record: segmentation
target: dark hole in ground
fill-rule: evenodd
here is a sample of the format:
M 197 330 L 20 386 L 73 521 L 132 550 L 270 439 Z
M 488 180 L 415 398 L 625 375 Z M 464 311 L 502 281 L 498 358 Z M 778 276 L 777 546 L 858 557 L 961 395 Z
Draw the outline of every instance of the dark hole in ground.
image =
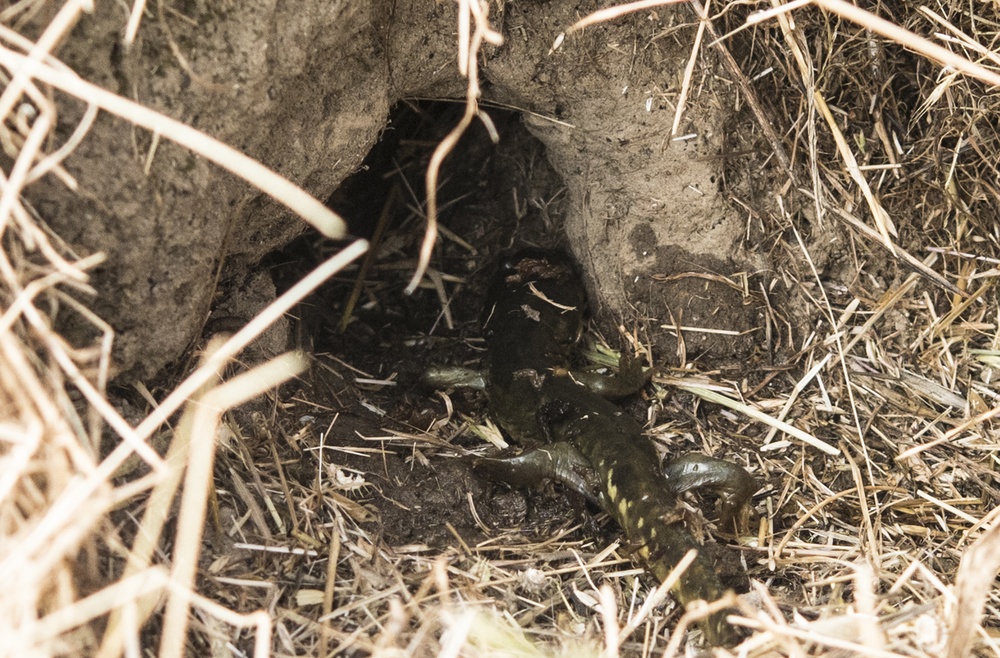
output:
M 472 478 L 466 461 L 456 458 L 464 451 L 487 446 L 467 429 L 451 439 L 455 448 L 429 445 L 412 439 L 370 440 L 396 432 L 420 437 L 448 416 L 444 399 L 419 380 L 430 364 L 478 365 L 482 354 L 478 323 L 484 285 L 494 272 L 499 255 L 518 245 L 560 246 L 562 182 L 546 161 L 543 147 L 523 126 L 517 113 L 489 109 L 500 140 L 495 145 L 482 125 L 476 122 L 443 165 L 438 192 L 441 234 L 434 252 L 430 281 L 408 296 L 403 291 L 413 272 L 425 224 L 424 174 L 433 149 L 458 121 L 464 108 L 455 102 L 401 103 L 393 112 L 380 142 L 370 153 L 361 169 L 341 186 L 328 202 L 349 221 L 352 233 L 374 240 L 374 258 L 346 325 L 340 326 L 353 289 L 357 286 L 358 266 L 348 269 L 305 302 L 296 312 L 296 341 L 315 356 L 315 364 L 293 397 L 285 422 L 294 426 L 304 416 L 316 431 L 310 451 L 317 448 L 319 435 L 336 418 L 326 437 L 322 468 L 337 478 L 364 473 L 369 486 L 355 499 L 378 509 L 373 527 L 390 545 L 417 544 L 452 546 L 457 534 L 472 543 L 483 538 L 467 498 L 468 492 L 485 527 L 508 527 L 534 521 L 551 527 L 553 513 L 573 523 L 580 500 L 530 509 L 523 493 Z M 279 294 L 340 247 L 310 232 L 267 261 Z M 481 395 L 460 390 L 449 393 L 448 402 L 457 412 L 481 419 Z M 316 479 L 316 458 L 300 459 L 301 472 L 294 474 L 305 488 Z
M 454 102 L 406 103 L 394 108 L 380 142 L 373 149 L 358 172 L 346 180 L 327 202 L 347 219 L 353 235 L 371 239 L 383 220 L 384 232 L 375 242 L 376 257 L 351 317 L 351 332 L 337 331 L 348 295 L 343 295 L 339 284 L 353 283 L 354 271 L 331 283 L 302 309 L 303 332 L 322 351 L 370 338 L 373 328 L 380 340 L 397 328 L 445 337 L 478 316 L 478 290 L 500 254 L 516 243 L 557 247 L 562 241 L 562 183 L 545 159 L 543 146 L 522 127 L 518 113 L 494 109 L 488 110 L 500 138 L 495 145 L 481 124 L 476 121 L 445 162 L 439 180 L 438 198 L 441 233 L 434 251 L 431 280 L 442 278 L 442 287 L 426 283 L 410 297 L 401 293 L 413 272 L 425 225 L 424 176 L 432 150 L 459 120 L 464 108 Z M 308 233 L 264 264 L 272 269 L 279 294 L 313 266 L 340 248 L 340 244 L 325 242 L 314 233 Z M 381 318 L 370 325 L 363 321 Z

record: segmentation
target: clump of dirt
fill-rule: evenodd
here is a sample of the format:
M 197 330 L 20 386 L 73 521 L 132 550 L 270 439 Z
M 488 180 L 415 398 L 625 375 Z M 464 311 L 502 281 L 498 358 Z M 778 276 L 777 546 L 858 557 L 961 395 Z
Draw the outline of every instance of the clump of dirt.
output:
M 626 290 L 633 302 L 636 315 L 647 323 L 656 353 L 664 362 L 681 367 L 691 361 L 739 368 L 738 363 L 769 357 L 766 336 L 762 297 L 754 291 L 762 278 L 758 276 L 729 277 L 722 272 L 732 272 L 732 263 L 706 256 L 698 257 L 678 247 L 662 247 L 656 251 L 656 263 L 651 276 L 635 277 L 626 284 Z M 643 249 L 642 231 L 633 231 L 633 245 L 636 250 Z

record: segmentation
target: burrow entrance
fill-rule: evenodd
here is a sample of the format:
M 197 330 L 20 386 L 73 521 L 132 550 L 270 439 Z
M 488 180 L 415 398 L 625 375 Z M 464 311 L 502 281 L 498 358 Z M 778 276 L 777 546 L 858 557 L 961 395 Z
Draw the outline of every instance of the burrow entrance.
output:
M 284 329 L 286 339 L 315 355 L 311 371 L 270 398 L 245 406 L 235 414 L 244 435 L 218 455 L 219 506 L 223 517 L 235 519 L 222 541 L 230 550 L 219 575 L 231 579 L 245 578 L 247 568 L 266 569 L 272 580 L 284 586 L 283 602 L 292 606 L 297 592 L 322 587 L 327 577 L 326 548 L 336 527 L 348 538 L 352 555 L 339 566 L 340 578 L 355 582 L 360 591 L 385 591 L 391 578 L 417 579 L 433 558 L 474 570 L 477 564 L 536 564 L 541 571 L 574 567 L 580 558 L 591 559 L 621 536 L 617 527 L 580 497 L 551 482 L 529 492 L 474 476 L 467 457 L 492 450 L 479 428 L 486 420 L 482 394 L 461 389 L 437 391 L 421 382 L 422 372 L 435 363 L 477 367 L 484 353 L 478 324 L 485 288 L 501 256 L 522 245 L 567 249 L 562 229 L 567 206 L 564 183 L 548 163 L 543 145 L 525 128 L 518 113 L 489 109 L 500 139 L 495 145 L 481 125 L 474 126 L 447 160 L 441 176 L 442 235 L 436 247 L 430 275 L 412 296 L 403 294 L 423 232 L 423 176 L 431 150 L 456 121 L 462 107 L 454 103 L 408 104 L 397 106 L 380 141 L 359 172 L 346 180 L 329 203 L 352 221 L 352 233 L 374 240 L 373 257 L 361 282 L 359 265 L 348 269 L 303 303 Z M 627 412 L 676 427 L 659 447 L 674 454 L 701 449 L 699 436 L 706 426 L 701 410 L 688 399 L 652 403 L 647 395 L 628 402 Z M 279 294 L 338 247 L 309 232 L 263 262 L 257 276 L 268 276 Z M 543 607 L 517 613 L 561 624 L 555 601 L 587 585 L 585 572 L 520 584 L 504 596 L 524 594 Z M 279 491 L 286 504 L 264 513 L 240 491 Z M 299 543 L 303 556 L 277 556 L 244 548 L 276 541 Z M 627 346 L 615 326 L 594 322 L 591 332 L 616 349 Z M 720 565 L 737 581 L 747 582 L 737 553 L 721 551 Z M 629 569 L 628 552 L 603 554 L 608 569 Z

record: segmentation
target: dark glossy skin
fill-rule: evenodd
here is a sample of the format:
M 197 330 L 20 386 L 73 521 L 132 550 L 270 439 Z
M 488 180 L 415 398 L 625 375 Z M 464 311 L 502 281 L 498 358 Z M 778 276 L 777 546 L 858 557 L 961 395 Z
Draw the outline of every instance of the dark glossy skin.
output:
M 641 425 L 602 396 L 620 397 L 643 386 L 650 376 L 639 368 L 623 369 L 615 381 L 595 386 L 602 394 L 593 392 L 595 379 L 568 371 L 569 354 L 581 332 L 586 295 L 571 262 L 562 254 L 529 251 L 507 261 L 491 291 L 484 313 L 484 330 L 488 347 L 486 389 L 492 416 L 526 451 L 514 458 L 480 460 L 476 467 L 513 484 L 526 485 L 547 477 L 559 480 L 601 505 L 620 525 L 639 556 L 657 579 L 663 581 L 688 551 L 700 547 L 676 517 L 676 493 L 701 487 L 717 491 L 730 518 L 745 505 L 756 488 L 752 478 L 737 465 L 700 455 L 687 455 L 664 477 L 654 446 L 642 433 Z M 700 554 L 673 589 L 682 604 L 699 599 L 712 601 L 721 597 L 724 591 L 712 564 Z M 710 644 L 731 644 L 739 638 L 737 631 L 725 622 L 725 612 L 711 616 L 702 627 Z
M 759 487 L 756 480 L 744 469 L 735 463 L 696 453 L 690 453 L 669 462 L 664 469 L 664 473 L 672 490 L 676 493 L 699 489 L 707 489 L 717 494 L 719 498 L 722 524 L 725 529 L 738 531 L 740 526 L 744 525 L 746 519 L 741 518 L 744 512 L 748 512 L 748 502 Z

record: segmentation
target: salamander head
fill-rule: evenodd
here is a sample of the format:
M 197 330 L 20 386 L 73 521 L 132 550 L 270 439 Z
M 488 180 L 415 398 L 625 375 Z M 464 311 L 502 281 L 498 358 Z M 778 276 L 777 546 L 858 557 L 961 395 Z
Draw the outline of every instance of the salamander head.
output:
M 499 274 L 490 288 L 482 319 L 485 334 L 488 340 L 493 332 L 502 331 L 525 318 L 539 323 L 555 342 L 566 344 L 575 342 L 581 334 L 586 296 L 582 283 L 573 261 L 564 252 L 536 249 L 524 249 L 504 258 L 499 268 Z
M 500 267 L 500 275 L 505 285 L 511 287 L 527 283 L 531 281 L 554 281 L 579 285 L 579 275 L 573 262 L 564 252 L 531 248 L 518 251 L 503 258 Z

